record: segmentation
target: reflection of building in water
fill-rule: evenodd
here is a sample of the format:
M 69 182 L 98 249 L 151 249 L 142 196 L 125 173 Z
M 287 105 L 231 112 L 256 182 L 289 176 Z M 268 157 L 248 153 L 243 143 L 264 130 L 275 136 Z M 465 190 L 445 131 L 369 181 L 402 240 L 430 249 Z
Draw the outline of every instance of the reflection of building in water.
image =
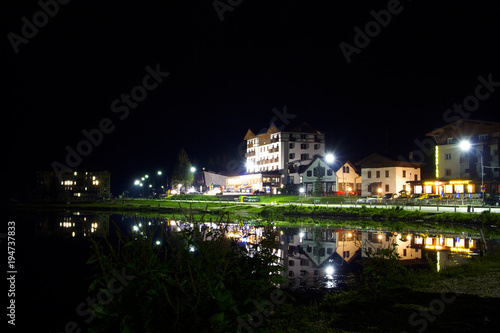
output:
M 359 254 L 361 233 L 358 231 L 351 231 L 330 229 L 304 228 L 288 228 L 283 230 L 282 243 L 283 252 L 285 256 L 284 261 L 285 275 L 288 279 L 290 288 L 304 287 L 308 288 L 321 286 L 334 287 L 336 284 L 328 280 L 334 280 L 338 276 L 337 272 L 344 263 L 349 264 Z
M 362 257 L 375 256 L 379 256 L 382 250 L 392 248 L 394 245 L 394 251 L 398 254 L 402 264 L 409 264 L 418 263 L 422 258 L 422 250 L 417 247 L 412 246 L 412 241 L 413 237 L 412 234 L 406 233 L 401 234 L 396 232 L 378 231 L 374 232 L 364 231 L 362 233 Z
M 416 233 L 413 241 L 415 248 L 425 249 L 428 253 L 432 255 L 436 263 L 436 268 L 438 271 L 448 266 L 451 266 L 466 263 L 472 254 L 477 254 L 480 250 L 480 236 L 463 233 L 437 233 Z
M 92 236 L 105 237 L 109 235 L 109 214 L 91 214 L 87 213 L 83 214 L 79 212 L 74 212 L 71 214 L 66 214 L 59 217 L 57 230 L 55 234 L 59 236 L 78 237 Z

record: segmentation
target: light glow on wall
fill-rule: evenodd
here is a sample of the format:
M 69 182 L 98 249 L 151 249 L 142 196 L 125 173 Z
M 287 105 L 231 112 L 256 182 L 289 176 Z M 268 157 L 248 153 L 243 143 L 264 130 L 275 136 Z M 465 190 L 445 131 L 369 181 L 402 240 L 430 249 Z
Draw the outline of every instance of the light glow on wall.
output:
M 439 177 L 439 147 L 440 146 L 436 145 L 435 150 L 435 168 L 436 166 L 435 172 L 435 176 L 437 180 Z

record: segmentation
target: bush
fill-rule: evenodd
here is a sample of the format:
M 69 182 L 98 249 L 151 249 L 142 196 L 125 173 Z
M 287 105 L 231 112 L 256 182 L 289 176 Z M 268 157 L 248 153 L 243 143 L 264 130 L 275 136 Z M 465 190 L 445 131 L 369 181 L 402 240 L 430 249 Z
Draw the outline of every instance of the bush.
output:
M 279 245 L 277 232 L 271 224 L 263 230 L 264 239 L 258 244 L 250 245 L 251 257 L 245 247 L 240 246 L 233 240 L 227 237 L 228 225 L 220 219 L 214 229 L 201 223 L 193 222 L 193 228 L 186 228 L 179 232 L 175 232 L 168 227 L 152 232 L 141 230 L 127 237 L 119 231 L 118 244 L 113 247 L 107 239 L 104 244 L 93 242 L 94 253 L 89 261 L 99 271 L 90 289 L 95 290 L 106 287 L 112 277 L 112 270 L 124 271 L 129 275 L 135 277 L 121 293 L 116 294 L 109 304 L 93 309 L 97 319 L 90 332 L 198 332 L 205 331 L 218 332 L 235 331 L 238 325 L 237 318 L 244 318 L 256 309 L 253 300 L 258 302 L 268 298 L 276 283 L 281 282 L 280 267 L 276 262 L 275 251 Z M 162 245 L 158 246 L 152 241 L 160 237 Z M 258 245 L 260 251 L 255 251 Z

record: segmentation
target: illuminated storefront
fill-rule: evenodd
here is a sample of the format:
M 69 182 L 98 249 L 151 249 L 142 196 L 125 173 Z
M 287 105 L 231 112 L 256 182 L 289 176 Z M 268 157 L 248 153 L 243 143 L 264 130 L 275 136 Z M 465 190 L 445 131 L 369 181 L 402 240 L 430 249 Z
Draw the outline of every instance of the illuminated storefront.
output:
M 449 181 L 428 181 L 424 182 L 420 185 L 415 185 L 415 193 L 420 194 L 425 193 L 432 194 L 447 195 L 447 196 L 459 194 L 461 195 L 465 195 L 477 193 L 480 190 L 469 180 L 451 180 Z

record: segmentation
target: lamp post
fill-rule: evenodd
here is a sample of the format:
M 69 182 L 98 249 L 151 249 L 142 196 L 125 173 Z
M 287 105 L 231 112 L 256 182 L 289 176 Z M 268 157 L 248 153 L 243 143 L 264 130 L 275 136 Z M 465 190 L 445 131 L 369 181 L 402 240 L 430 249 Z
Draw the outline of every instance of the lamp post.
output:
M 484 201 L 484 173 L 483 156 L 483 152 L 472 147 L 471 143 L 469 141 L 465 140 L 460 142 L 460 149 L 463 151 L 470 151 L 468 150 L 473 149 L 476 151 L 480 153 L 481 169 L 481 197 L 483 203 Z M 465 194 L 465 189 L 464 192 Z
M 335 161 L 335 159 L 334 155 L 330 153 L 325 156 L 325 161 L 329 164 L 336 162 L 338 162 L 340 167 L 342 168 L 342 174 L 343 178 L 342 181 L 343 185 L 342 187 L 344 194 L 344 196 L 346 196 L 345 185 L 345 176 L 344 169 L 345 169 L 342 164 L 341 166 L 339 161 Z M 336 182 L 337 184 L 337 181 Z

